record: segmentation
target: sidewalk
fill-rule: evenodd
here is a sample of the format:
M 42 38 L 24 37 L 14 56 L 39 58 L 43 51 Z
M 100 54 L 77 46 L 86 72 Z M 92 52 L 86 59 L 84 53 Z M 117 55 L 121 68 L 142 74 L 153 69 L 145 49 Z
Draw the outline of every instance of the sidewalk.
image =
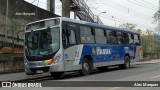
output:
M 17 73 L 13 73 L 5 74 L 0 74 L 0 81 L 11 81 L 24 80 L 33 79 L 45 77 L 49 77 L 51 75 L 49 73 L 39 74 L 35 75 L 31 75 L 29 76 L 24 73 L 26 72 L 21 72 Z
M 160 63 L 160 59 L 151 59 L 153 60 L 145 61 L 138 61 L 132 64 L 153 64 Z
M 41 78 L 50 77 L 50 73 L 39 74 L 35 75 L 28 76 L 24 73 L 26 72 L 21 72 L 17 73 L 13 73 L 5 74 L 0 74 L 0 81 L 11 81 L 24 80 L 32 79 Z M 143 64 L 155 64 L 153 63 L 157 64 L 155 63 L 160 63 L 160 59 L 152 59 L 154 60 L 146 61 L 139 61 L 132 64 L 134 64 L 138 65 Z

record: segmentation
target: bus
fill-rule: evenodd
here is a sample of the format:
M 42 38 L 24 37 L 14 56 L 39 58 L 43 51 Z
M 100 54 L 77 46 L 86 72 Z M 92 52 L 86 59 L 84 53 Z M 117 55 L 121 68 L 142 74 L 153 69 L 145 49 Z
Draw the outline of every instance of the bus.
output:
M 49 72 L 53 77 L 57 77 L 61 76 L 65 72 L 74 71 L 78 71 L 84 75 L 89 75 L 93 69 L 97 69 L 102 70 L 109 66 L 113 66 L 117 65 L 121 68 L 127 69 L 130 67 L 130 63 L 132 63 L 142 58 L 142 46 L 140 46 L 140 33 L 136 32 L 136 31 L 119 28 L 89 22 L 72 19 L 63 17 L 58 17 L 56 18 L 51 18 L 37 21 L 27 24 L 25 32 L 24 55 L 25 71 L 27 75 L 39 74 Z

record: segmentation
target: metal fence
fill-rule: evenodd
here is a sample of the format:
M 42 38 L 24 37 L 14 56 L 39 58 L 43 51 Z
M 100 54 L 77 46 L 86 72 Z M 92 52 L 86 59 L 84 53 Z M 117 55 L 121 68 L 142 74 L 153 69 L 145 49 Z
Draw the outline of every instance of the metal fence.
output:
M 151 34 L 153 35 L 141 35 L 141 44 L 143 47 L 143 52 L 146 53 L 160 53 L 160 35 L 156 34 Z

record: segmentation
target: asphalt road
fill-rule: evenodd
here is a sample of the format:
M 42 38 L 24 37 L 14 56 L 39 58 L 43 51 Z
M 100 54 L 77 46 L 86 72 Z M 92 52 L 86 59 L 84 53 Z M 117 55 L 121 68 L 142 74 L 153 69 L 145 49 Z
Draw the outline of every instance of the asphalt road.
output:
M 154 64 L 146 64 L 136 65 L 132 65 L 130 69 L 125 70 L 117 68 L 108 69 L 108 70 L 104 72 L 99 71 L 95 71 L 91 73 L 93 74 L 86 76 L 81 76 L 77 73 L 73 73 L 62 76 L 60 79 L 55 79 L 51 77 L 48 77 L 39 79 L 31 80 L 34 81 L 39 82 L 56 81 L 54 80 L 61 81 L 92 81 L 90 80 L 99 81 L 160 81 L 160 64 L 158 63 Z M 160 90 L 160 87 L 49 87 L 47 88 L 23 88 L 23 90 Z M 0 88 L 0 90 L 17 90 L 21 88 L 19 88 Z

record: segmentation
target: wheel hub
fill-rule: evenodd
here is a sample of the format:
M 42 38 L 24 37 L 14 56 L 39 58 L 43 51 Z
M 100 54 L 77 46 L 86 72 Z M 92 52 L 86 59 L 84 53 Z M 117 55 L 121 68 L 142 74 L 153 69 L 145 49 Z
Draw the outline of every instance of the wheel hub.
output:
M 84 66 L 83 66 L 86 71 L 90 70 L 89 69 L 89 65 L 86 63 L 84 63 Z

